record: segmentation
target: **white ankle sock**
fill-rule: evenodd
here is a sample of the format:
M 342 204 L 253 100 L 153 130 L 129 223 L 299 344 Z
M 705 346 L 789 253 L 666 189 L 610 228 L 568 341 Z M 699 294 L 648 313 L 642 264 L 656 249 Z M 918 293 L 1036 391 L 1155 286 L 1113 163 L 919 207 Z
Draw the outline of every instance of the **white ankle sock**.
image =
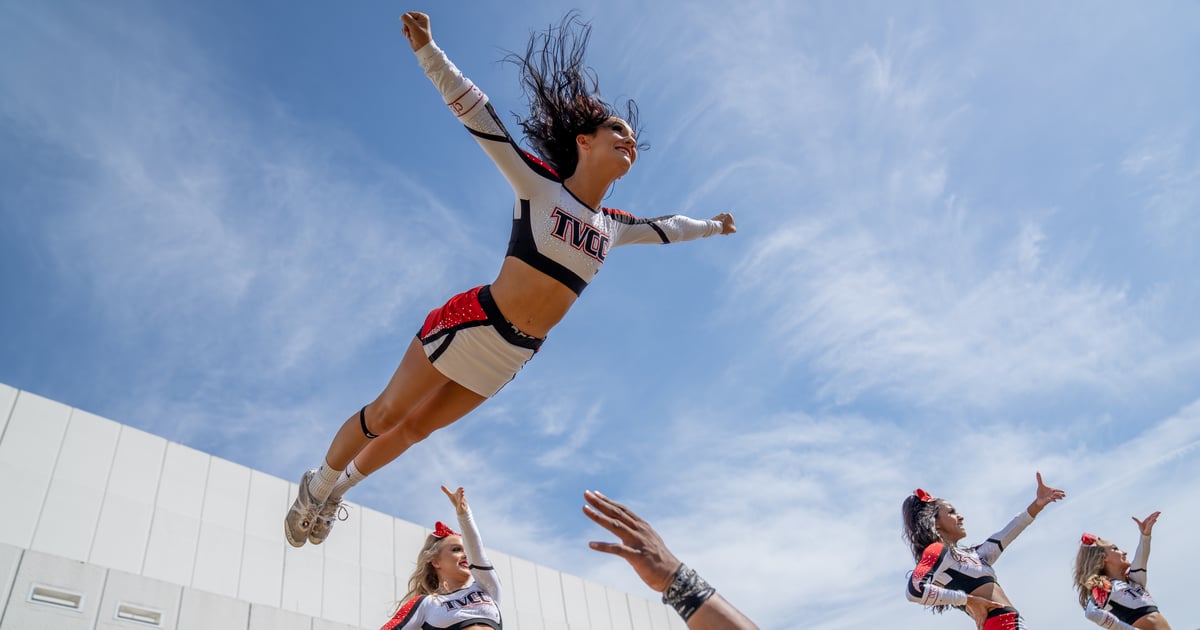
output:
M 334 485 L 342 474 L 342 470 L 333 469 L 326 461 L 318 470 L 317 474 L 313 476 L 309 484 L 309 492 L 313 499 L 323 503 L 329 496 Z
M 366 475 L 360 472 L 356 466 L 355 462 L 351 461 L 344 472 L 339 476 L 330 493 L 329 499 L 339 499 L 352 487 L 367 477 Z

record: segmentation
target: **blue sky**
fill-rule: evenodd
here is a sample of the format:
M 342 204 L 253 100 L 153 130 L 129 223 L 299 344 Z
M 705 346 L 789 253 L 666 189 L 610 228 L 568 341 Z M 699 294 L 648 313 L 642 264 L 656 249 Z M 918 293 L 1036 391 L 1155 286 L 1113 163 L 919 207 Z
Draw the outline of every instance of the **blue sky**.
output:
M 467 486 L 489 546 L 648 596 L 624 564 L 584 548 L 599 532 L 578 513 L 583 489 L 592 487 L 631 504 L 661 529 L 672 548 L 766 628 L 965 628 L 963 615 L 931 616 L 901 596 L 910 558 L 899 536 L 899 504 L 916 485 L 957 503 L 973 541 L 999 528 L 1032 498 L 1035 470 L 1068 491 L 1068 501 L 1048 508 L 997 566 L 1005 590 L 1035 628 L 1088 627 L 1070 593 L 1069 572 L 1078 533 L 1086 528 L 1131 548 L 1137 538 L 1130 516 L 1162 510 L 1151 561 L 1151 589 L 1176 628 L 1200 625 L 1188 598 L 1190 536 L 1200 515 L 1200 339 L 1196 236 L 1200 233 L 1200 76 L 1195 71 L 1200 4 L 1075 2 L 1002 4 L 746 2 L 440 3 L 129 2 L 0 2 L 0 380 L 288 479 L 319 461 L 338 423 L 380 391 L 425 313 L 455 292 L 493 280 L 507 244 L 512 192 L 419 71 L 396 20 L 404 10 L 427 10 L 438 42 L 504 113 L 522 111 L 516 75 L 498 60 L 573 7 L 595 24 L 590 55 L 606 97 L 638 99 L 650 148 L 605 203 L 641 215 L 735 213 L 738 234 L 675 246 L 620 248 L 523 374 L 483 408 L 424 443 L 356 489 L 351 500 L 412 521 L 446 518 L 438 483 Z

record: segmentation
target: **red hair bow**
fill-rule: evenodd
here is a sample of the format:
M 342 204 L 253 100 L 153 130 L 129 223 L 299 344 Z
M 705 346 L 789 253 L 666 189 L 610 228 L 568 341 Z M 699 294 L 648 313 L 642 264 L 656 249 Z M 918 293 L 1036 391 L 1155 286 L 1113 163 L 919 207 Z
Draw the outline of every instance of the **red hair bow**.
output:
M 435 526 L 433 536 L 440 539 L 452 535 L 460 535 L 439 520 Z
M 923 489 L 919 488 L 913 491 L 913 493 L 920 501 L 925 502 L 932 502 L 937 500 Z
M 1094 546 L 1097 542 L 1099 540 L 1097 536 L 1089 533 L 1083 533 L 1081 537 L 1081 546 Z

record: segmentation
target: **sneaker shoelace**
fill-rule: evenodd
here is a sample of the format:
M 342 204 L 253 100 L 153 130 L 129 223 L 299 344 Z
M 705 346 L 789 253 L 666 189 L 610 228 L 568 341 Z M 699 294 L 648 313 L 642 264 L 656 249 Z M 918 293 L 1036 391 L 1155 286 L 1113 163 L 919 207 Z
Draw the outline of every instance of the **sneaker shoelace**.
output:
M 332 520 L 336 518 L 339 522 L 347 520 L 349 516 L 348 511 L 340 497 L 322 506 L 319 512 L 322 517 Z

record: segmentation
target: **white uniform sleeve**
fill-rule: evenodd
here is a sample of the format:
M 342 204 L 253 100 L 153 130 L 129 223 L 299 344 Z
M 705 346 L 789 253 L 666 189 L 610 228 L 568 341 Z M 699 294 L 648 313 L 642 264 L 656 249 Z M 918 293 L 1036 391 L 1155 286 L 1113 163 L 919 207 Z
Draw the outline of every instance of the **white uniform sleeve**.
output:
M 938 585 L 933 582 L 934 577 L 938 572 L 937 568 L 946 551 L 943 543 L 935 543 L 930 545 L 924 550 L 916 568 L 910 575 L 906 589 L 906 596 L 909 601 L 927 606 L 947 605 L 952 606 L 966 606 L 968 594 L 962 591 L 949 589 Z
M 1138 547 L 1134 553 L 1134 557 L 1127 575 L 1128 581 L 1137 583 L 1144 587 L 1147 587 L 1147 566 L 1151 543 L 1151 537 L 1146 535 L 1140 536 Z
M 490 105 L 487 96 L 458 70 L 439 47 L 432 40 L 415 53 L 422 68 L 438 90 L 449 108 L 473 135 L 513 188 L 519 198 L 530 198 L 535 190 L 548 181 L 558 181 L 557 177 L 548 167 L 519 148 L 508 133 Z
M 608 210 L 611 216 L 624 224 L 615 241 L 614 246 L 629 244 L 662 244 L 686 241 L 713 236 L 722 232 L 723 226 L 720 221 L 695 219 L 681 215 L 672 215 L 646 219 L 640 219 L 619 211 Z
M 978 554 L 981 560 L 989 565 L 993 564 L 1000 555 L 1025 528 L 1034 521 L 1034 517 L 1026 510 L 1022 510 L 1019 514 L 1012 519 L 1004 528 L 990 537 L 976 548 Z
M 1134 626 L 1125 623 L 1120 620 L 1114 615 L 1104 610 L 1096 604 L 1095 600 L 1089 597 L 1085 610 L 1085 618 L 1103 628 L 1109 629 L 1130 630 L 1137 630 Z
M 463 533 L 463 538 L 471 573 L 477 583 L 498 605 L 501 600 L 501 586 L 496 572 L 487 557 L 482 544 L 477 527 L 469 509 L 466 513 L 458 515 L 458 521 Z
M 906 596 L 909 601 L 927 606 L 945 605 L 954 606 L 966 606 L 968 594 L 962 591 L 949 589 L 930 583 L 925 583 L 914 587 L 906 587 Z

